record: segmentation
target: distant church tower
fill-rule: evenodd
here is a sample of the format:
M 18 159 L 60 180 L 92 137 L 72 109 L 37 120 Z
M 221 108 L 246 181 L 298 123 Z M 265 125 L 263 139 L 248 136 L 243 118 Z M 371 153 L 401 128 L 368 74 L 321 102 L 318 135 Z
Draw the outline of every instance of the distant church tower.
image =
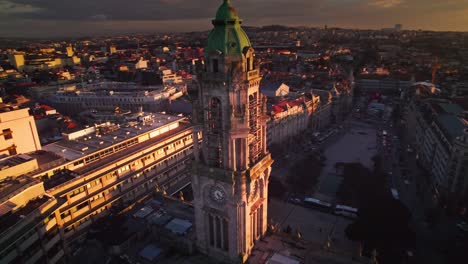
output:
M 235 263 L 245 263 L 255 243 L 265 234 L 267 227 L 267 206 L 269 178 L 273 161 L 266 147 L 266 101 L 259 91 L 260 76 L 258 64 L 255 60 L 254 52 L 249 39 L 241 26 L 241 22 L 230 0 L 224 0 L 212 22 L 214 27 L 209 36 L 205 51 L 205 67 L 199 75 L 200 88 L 195 117 L 203 131 L 203 142 L 201 159 L 195 162 L 193 168 L 192 184 L 194 195 L 195 223 L 197 236 L 197 245 L 200 251 L 222 262 Z

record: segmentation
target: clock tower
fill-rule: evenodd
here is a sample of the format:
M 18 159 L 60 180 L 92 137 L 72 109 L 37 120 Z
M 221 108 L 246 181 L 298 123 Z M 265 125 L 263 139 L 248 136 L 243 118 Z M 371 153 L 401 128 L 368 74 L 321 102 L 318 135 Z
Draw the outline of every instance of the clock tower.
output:
M 230 0 L 224 0 L 212 22 L 214 27 L 210 34 L 204 51 L 205 55 L 203 69 L 198 75 L 199 87 L 198 101 L 195 106 L 194 119 L 202 131 L 203 141 L 201 147 L 195 144 L 195 151 L 201 150 L 200 158 L 195 161 L 193 167 L 192 185 L 194 194 L 195 223 L 198 250 L 225 263 L 245 263 L 256 241 L 265 234 L 267 227 L 267 210 L 269 177 L 273 161 L 266 147 L 266 99 L 259 91 L 260 76 L 258 63 L 255 59 L 253 48 L 247 35 L 241 27 L 241 20 L 232 6 Z M 195 138 L 199 135 L 196 131 Z

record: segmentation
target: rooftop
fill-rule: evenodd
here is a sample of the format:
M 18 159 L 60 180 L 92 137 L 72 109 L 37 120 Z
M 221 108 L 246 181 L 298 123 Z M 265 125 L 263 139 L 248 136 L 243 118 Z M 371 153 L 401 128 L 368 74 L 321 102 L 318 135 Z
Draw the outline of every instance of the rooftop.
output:
M 11 111 L 3 112 L 0 113 L 0 123 L 5 122 L 13 121 L 18 119 L 25 118 L 29 117 L 29 108 L 23 108 L 25 109 L 20 109 Z
M 272 105 L 270 110 L 272 115 L 275 115 L 288 110 L 290 108 L 304 104 L 306 100 L 303 96 L 293 100 L 284 101 L 274 105 Z
M 115 161 L 132 153 L 143 150 L 153 143 L 156 143 L 167 137 L 184 130 L 192 126 L 187 123 L 186 124 L 182 124 L 178 127 L 170 131 L 173 133 L 165 133 L 154 137 L 149 140 L 135 145 L 127 148 L 125 151 L 120 151 L 118 152 L 103 158 L 86 166 L 80 168 L 74 171 L 80 174 L 84 174 L 102 166 L 108 165 L 110 162 Z
M 34 159 L 28 155 L 20 154 L 21 155 L 11 156 L 10 156 L 2 160 L 0 160 L 0 171 L 13 167 L 31 160 Z
M 47 190 L 51 189 L 69 181 L 73 179 L 78 176 L 78 174 L 66 169 L 65 170 L 61 170 L 49 178 L 44 180 L 44 188 Z
M 171 130 L 175 128 L 170 128 L 172 124 L 178 123 L 184 119 L 184 117 L 172 116 L 160 114 L 152 114 L 152 122 L 130 122 L 125 126 L 114 125 L 110 124 L 94 129 L 90 128 L 82 133 L 82 136 L 76 138 L 74 137 L 70 140 L 64 139 L 60 141 L 44 146 L 43 149 L 52 152 L 69 161 L 73 161 L 89 155 L 93 153 L 132 139 L 138 139 L 138 136 L 150 132 L 157 134 L 158 130 L 169 128 L 167 131 Z
M 42 171 L 46 170 L 64 163 L 65 159 L 58 155 L 52 152 L 50 152 L 44 150 L 40 150 L 26 154 L 32 158 L 37 160 L 39 166 L 39 170 Z
M 446 113 L 451 114 L 457 115 L 463 112 L 463 108 L 458 105 L 459 104 L 447 103 L 439 103 L 439 105 Z
M 7 179 L 0 181 L 0 204 L 1 204 L 8 200 L 15 195 L 19 193 L 27 188 L 40 183 L 38 180 L 28 177 L 23 176 L 13 179 Z M 2 213 L 2 209 L 0 209 L 0 214 Z
M 192 223 L 186 220 L 175 218 L 176 219 L 172 219 L 165 227 L 168 229 L 172 232 L 179 235 L 185 235 L 190 228 L 192 227 Z
M 95 91 L 78 90 L 74 91 L 57 91 L 55 95 L 57 97 L 63 97 L 61 96 L 70 97 L 108 97 L 125 98 L 148 97 L 146 98 L 154 97 L 158 97 L 171 90 L 162 90 L 148 91 L 146 90 L 134 92 L 136 91 Z
M 441 127 L 444 133 L 448 136 L 451 141 L 460 136 L 463 135 L 464 129 L 468 128 L 468 125 L 466 121 L 461 118 L 454 115 L 446 114 L 442 114 L 437 117 L 437 122 Z
M 99 82 L 87 84 L 86 83 L 83 90 L 90 91 L 163 91 L 165 86 L 163 85 L 143 85 L 136 83 L 128 82 L 122 83 L 118 82 L 102 81 L 104 82 Z M 68 91 L 70 92 L 78 90 L 76 85 L 71 85 L 61 89 L 64 91 Z M 178 86 L 174 85 L 176 87 Z

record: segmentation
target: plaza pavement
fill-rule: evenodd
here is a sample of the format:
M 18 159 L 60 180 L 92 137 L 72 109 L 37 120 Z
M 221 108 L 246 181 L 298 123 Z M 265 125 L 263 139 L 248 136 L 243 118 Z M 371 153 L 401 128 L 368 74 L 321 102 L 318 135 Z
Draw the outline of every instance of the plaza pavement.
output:
M 324 153 L 326 157 L 325 165 L 323 169 L 313 196 L 319 199 L 331 202 L 335 202 L 335 197 L 342 179 L 336 173 L 335 164 L 339 162 L 349 163 L 350 162 L 357 162 L 361 163 L 366 167 L 371 168 L 373 164 L 372 158 L 377 152 L 377 133 L 376 129 L 373 125 L 352 118 L 349 122 L 346 122 L 340 137 L 327 146 Z

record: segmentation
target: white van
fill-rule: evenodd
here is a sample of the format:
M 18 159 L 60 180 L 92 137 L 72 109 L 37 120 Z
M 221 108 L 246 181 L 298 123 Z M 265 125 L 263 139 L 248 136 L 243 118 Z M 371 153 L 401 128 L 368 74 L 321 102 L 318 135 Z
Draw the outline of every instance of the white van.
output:
M 357 218 L 357 214 L 358 210 L 359 209 L 344 205 L 336 205 L 333 212 L 336 215 L 340 215 L 348 218 L 355 219 Z

